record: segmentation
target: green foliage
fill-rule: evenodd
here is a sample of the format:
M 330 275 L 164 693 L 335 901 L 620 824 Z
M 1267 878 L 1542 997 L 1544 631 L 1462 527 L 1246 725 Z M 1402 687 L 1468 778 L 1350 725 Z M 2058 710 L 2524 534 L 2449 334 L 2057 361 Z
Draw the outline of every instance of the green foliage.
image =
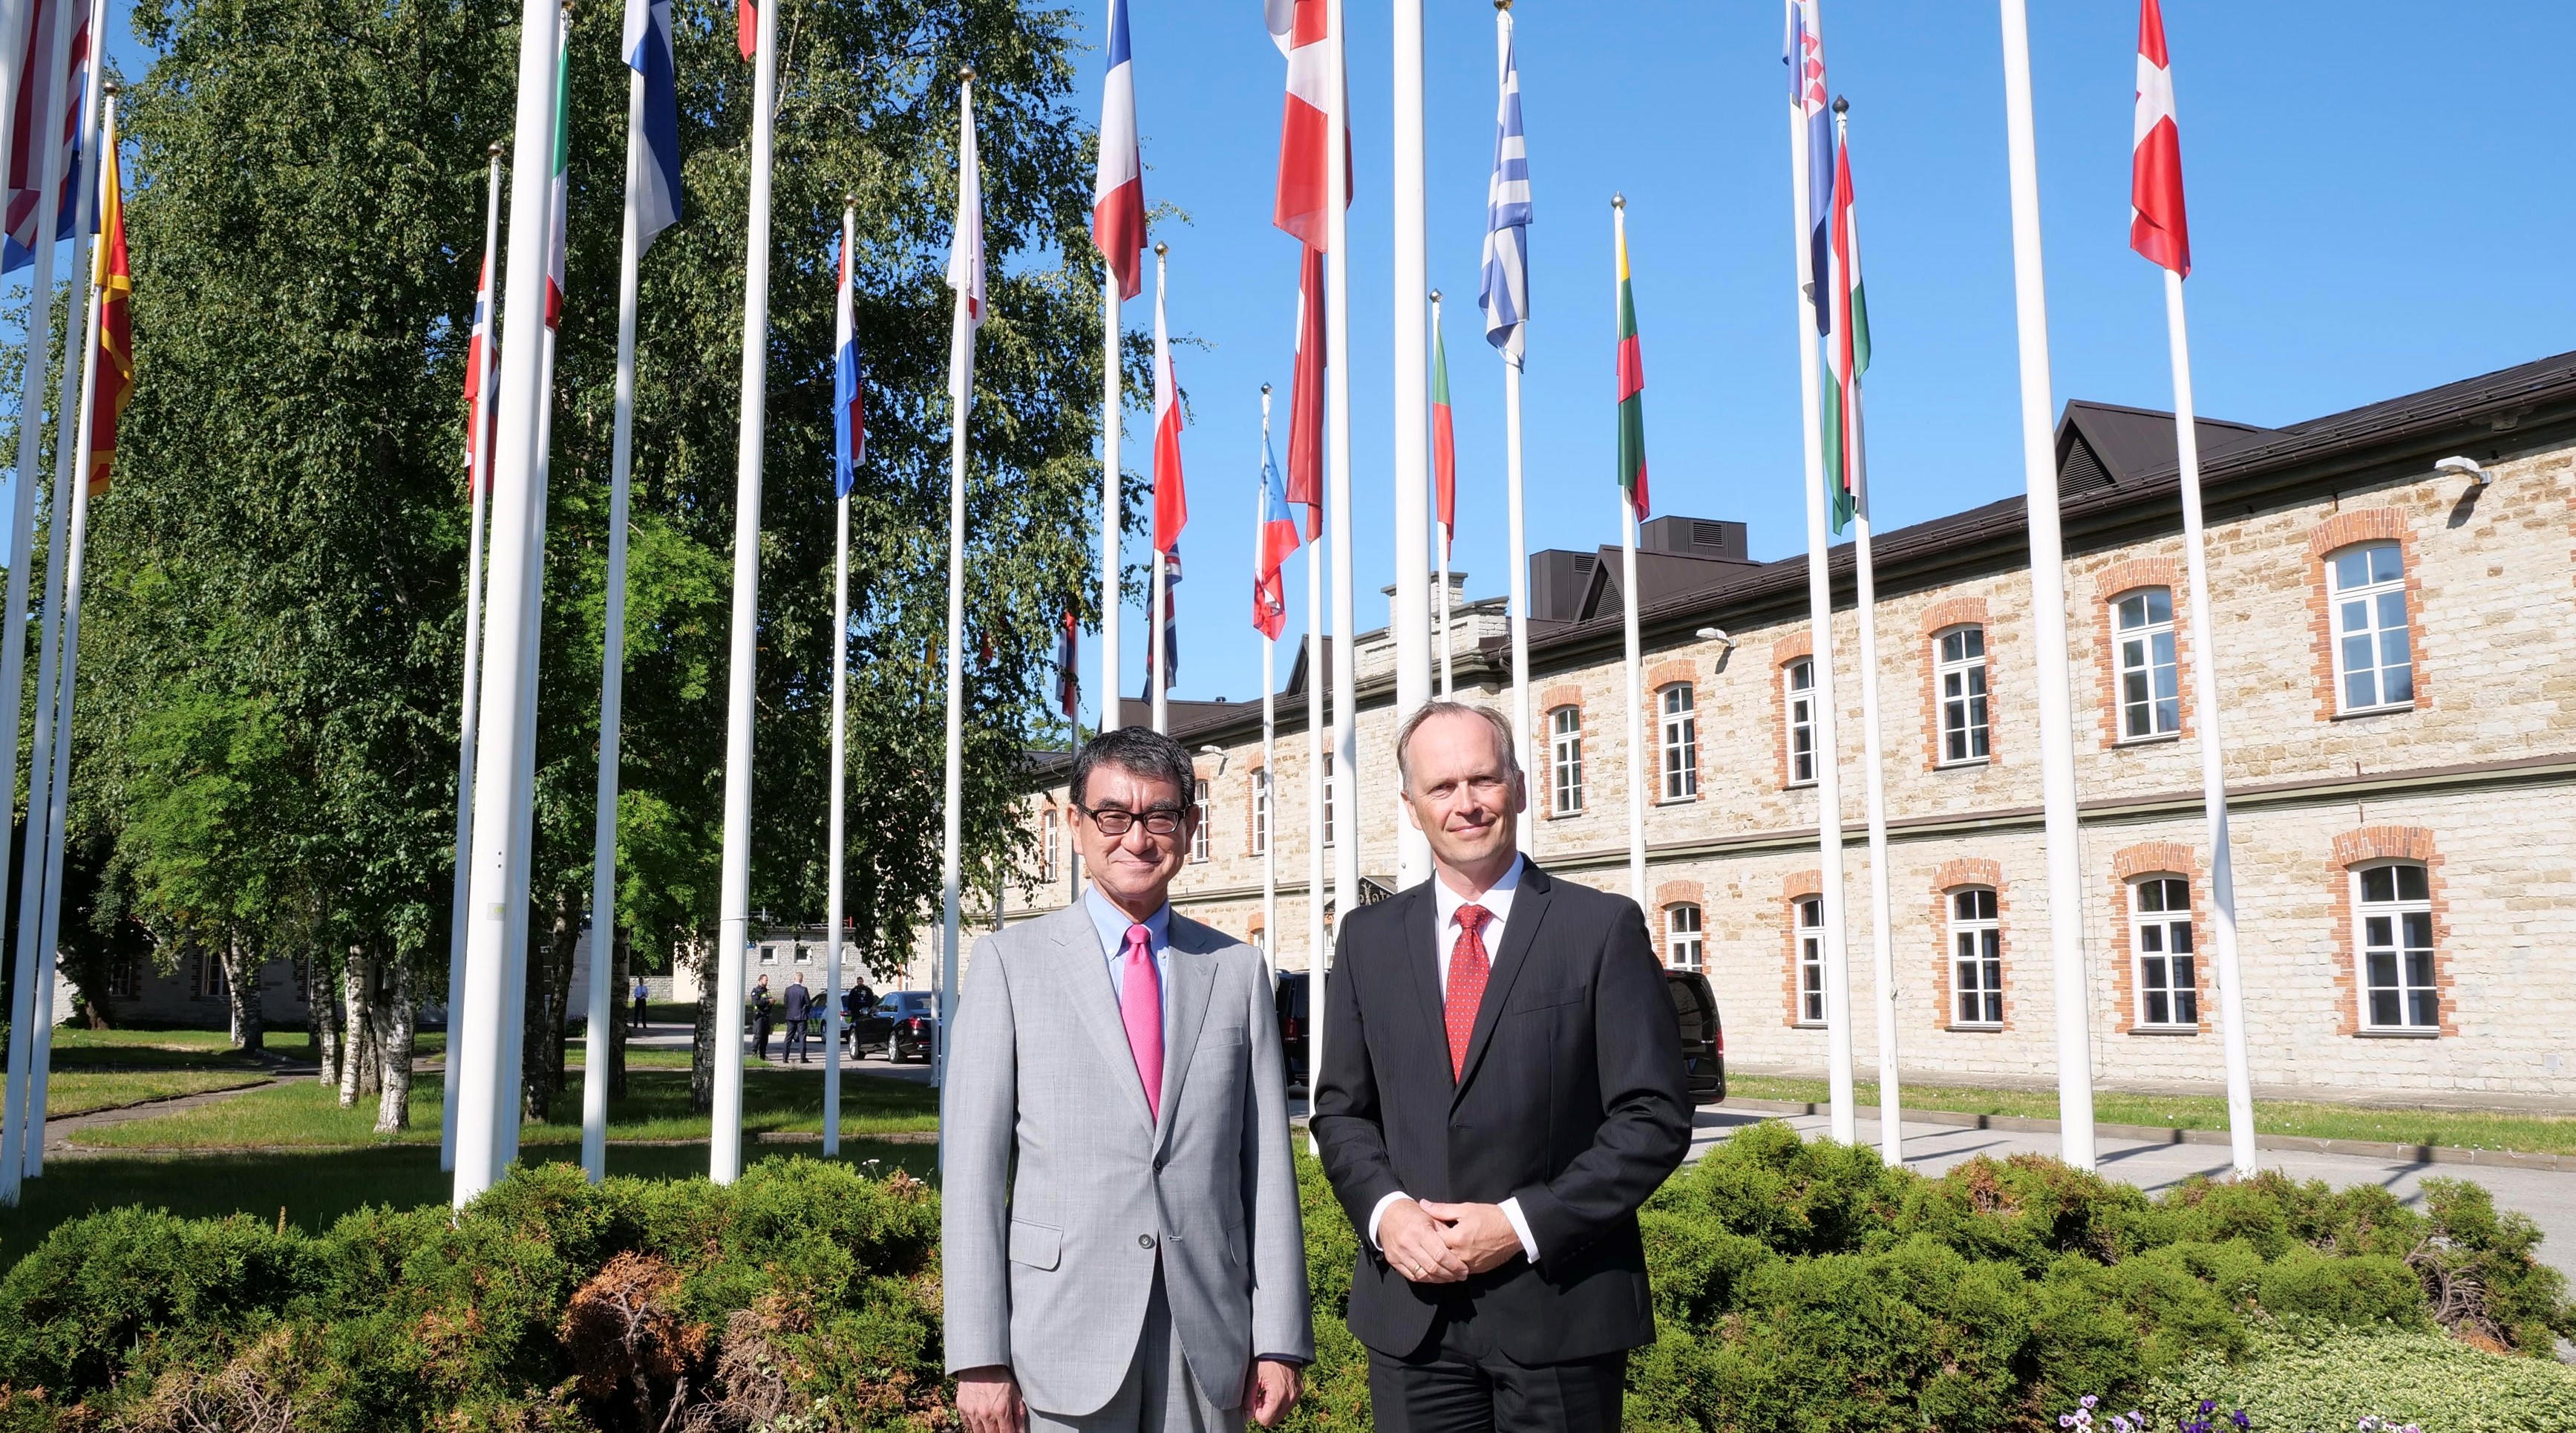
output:
M 2258 1433 L 2349 1433 L 2365 1415 L 2390 1417 L 2392 1427 L 2416 1421 L 2431 1433 L 2561 1433 L 2576 1426 L 2576 1371 L 2547 1359 L 2501 1359 L 2445 1334 L 2424 1332 L 2370 1333 L 2318 1327 L 2295 1333 L 2258 1326 L 2251 1339 L 2251 1357 L 2236 1362 L 2208 1353 L 2178 1363 L 2150 1382 L 2135 1403 L 2155 1416 L 2155 1428 L 2173 1429 L 2204 1399 L 2216 1400 L 2222 1409 L 2243 1407 Z

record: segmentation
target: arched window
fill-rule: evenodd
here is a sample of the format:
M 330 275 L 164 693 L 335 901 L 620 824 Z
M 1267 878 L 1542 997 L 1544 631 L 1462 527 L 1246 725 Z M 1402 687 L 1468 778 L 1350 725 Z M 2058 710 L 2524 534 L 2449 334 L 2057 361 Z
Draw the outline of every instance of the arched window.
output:
M 1698 904 L 1676 903 L 1665 908 L 1665 931 L 1668 968 L 1682 971 L 1701 971 L 1704 967 L 1702 912 Z
M 2000 1027 L 2003 1017 L 2001 936 L 1998 897 L 1993 887 L 1963 887 L 1948 893 L 1950 952 L 1954 1027 Z
M 1798 1023 L 1802 1025 L 1823 1025 L 1827 1017 L 1825 986 L 1824 917 L 1821 896 L 1807 896 L 1794 901 L 1798 964 Z
M 1662 689 L 1658 701 L 1661 725 L 1662 799 L 1668 801 L 1690 800 L 1697 795 L 1696 768 L 1696 731 L 1693 686 L 1688 683 L 1676 683 Z
M 2173 735 L 2179 732 L 2179 697 L 2173 605 L 2170 588 L 2152 586 L 2125 593 L 2115 600 L 2121 740 L 2138 740 Z
M 1941 764 L 1967 764 L 1989 760 L 1990 742 L 1986 648 L 1983 627 L 1971 625 L 1951 628 L 1935 635 L 1935 677 L 1939 711 Z
M 2188 1028 L 2199 1025 L 2196 959 L 2188 880 L 2179 876 L 2155 875 L 2138 878 L 2130 887 L 2131 946 L 2136 964 L 2137 1023 L 2143 1027 Z
M 2409 705 L 2413 700 L 2408 608 L 2401 547 L 2392 541 L 2349 547 L 2335 554 L 2328 563 L 2333 609 L 2334 660 L 2339 709 L 2346 713 Z
M 2356 867 L 2351 873 L 2355 897 L 2355 945 L 2360 964 L 2363 1024 L 2370 1029 L 2438 1031 L 2441 1022 L 2440 999 L 2436 985 L 2434 933 L 2427 868 L 2415 863 L 2393 862 Z
M 1564 816 L 1582 813 L 1585 802 L 1585 785 L 1581 709 L 1573 704 L 1554 708 L 1550 713 L 1550 779 L 1553 815 Z
M 1787 757 L 1787 783 L 1793 786 L 1812 784 L 1817 780 L 1813 667 L 1811 659 L 1801 658 L 1786 664 L 1782 673 Z

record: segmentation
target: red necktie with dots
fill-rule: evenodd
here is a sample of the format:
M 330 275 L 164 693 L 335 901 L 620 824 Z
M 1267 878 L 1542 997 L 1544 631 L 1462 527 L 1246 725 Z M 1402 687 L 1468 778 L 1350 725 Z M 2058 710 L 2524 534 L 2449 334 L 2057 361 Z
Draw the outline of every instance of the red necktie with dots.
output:
M 1493 913 L 1478 904 L 1462 906 L 1455 916 L 1460 932 L 1450 957 L 1445 1006 L 1445 1023 L 1455 1080 L 1463 1078 L 1463 1066 L 1489 975 L 1489 959 L 1481 934 Z

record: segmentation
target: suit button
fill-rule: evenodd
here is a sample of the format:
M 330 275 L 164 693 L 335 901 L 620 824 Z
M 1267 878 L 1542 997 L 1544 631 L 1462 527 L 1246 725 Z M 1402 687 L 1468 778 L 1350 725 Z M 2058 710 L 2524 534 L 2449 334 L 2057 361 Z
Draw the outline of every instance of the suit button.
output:
M 1137 1243 L 1140 1248 L 1151 1249 L 1155 1246 L 1155 1238 L 1149 1234 L 1139 1234 Z

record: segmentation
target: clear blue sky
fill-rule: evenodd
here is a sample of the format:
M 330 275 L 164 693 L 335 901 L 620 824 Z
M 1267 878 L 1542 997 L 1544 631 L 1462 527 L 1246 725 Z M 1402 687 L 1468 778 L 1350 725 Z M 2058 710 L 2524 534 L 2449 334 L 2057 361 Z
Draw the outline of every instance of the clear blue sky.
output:
M 2188 288 L 2202 413 L 2261 424 L 2288 423 L 2576 346 L 2565 58 L 2576 51 L 2576 11 L 2520 0 L 2437 18 L 2412 5 L 2166 1 L 2197 268 Z M 1536 217 L 1531 236 L 1534 310 L 1524 404 L 1529 529 L 1534 547 L 1615 543 L 1610 194 L 1625 191 L 1647 378 L 1646 425 L 1658 511 L 1748 520 L 1757 558 L 1804 549 L 1781 7 L 1766 0 L 1522 0 L 1515 10 Z M 1998 20 L 1991 3 L 1824 0 L 1828 83 L 1849 98 L 1875 352 L 1869 387 L 1872 492 L 1883 530 L 2022 491 Z M 1257 699 L 1260 661 L 1247 588 L 1261 383 L 1289 384 L 1295 243 L 1269 226 L 1283 69 L 1252 0 L 1130 0 L 1148 200 L 1188 212 L 1157 231 L 1172 244 L 1171 325 L 1207 344 L 1175 358 L 1196 419 L 1185 441 L 1191 499 L 1178 697 Z M 2133 0 L 2030 7 L 2055 395 L 2165 408 L 2171 400 L 2158 272 L 2125 248 L 2136 12 Z M 1494 103 L 1492 9 L 1480 0 L 1426 4 L 1430 283 L 1445 290 L 1462 497 L 1455 562 L 1478 597 L 1503 591 L 1507 555 L 1501 468 L 1501 377 L 1474 306 Z M 1391 580 L 1392 247 L 1389 7 L 1351 0 L 1351 68 L 1358 196 L 1351 218 L 1353 456 L 1360 624 L 1382 624 Z M 1302 557 L 1292 569 L 1282 675 L 1305 616 Z M 1141 691 L 1145 621 L 1126 619 L 1126 686 Z M 1130 419 L 1127 465 L 1149 469 L 1150 433 Z M 1096 658 L 1085 640 L 1086 707 L 1096 713 Z M 1098 51 L 1081 79 L 1084 104 L 1097 104 Z

